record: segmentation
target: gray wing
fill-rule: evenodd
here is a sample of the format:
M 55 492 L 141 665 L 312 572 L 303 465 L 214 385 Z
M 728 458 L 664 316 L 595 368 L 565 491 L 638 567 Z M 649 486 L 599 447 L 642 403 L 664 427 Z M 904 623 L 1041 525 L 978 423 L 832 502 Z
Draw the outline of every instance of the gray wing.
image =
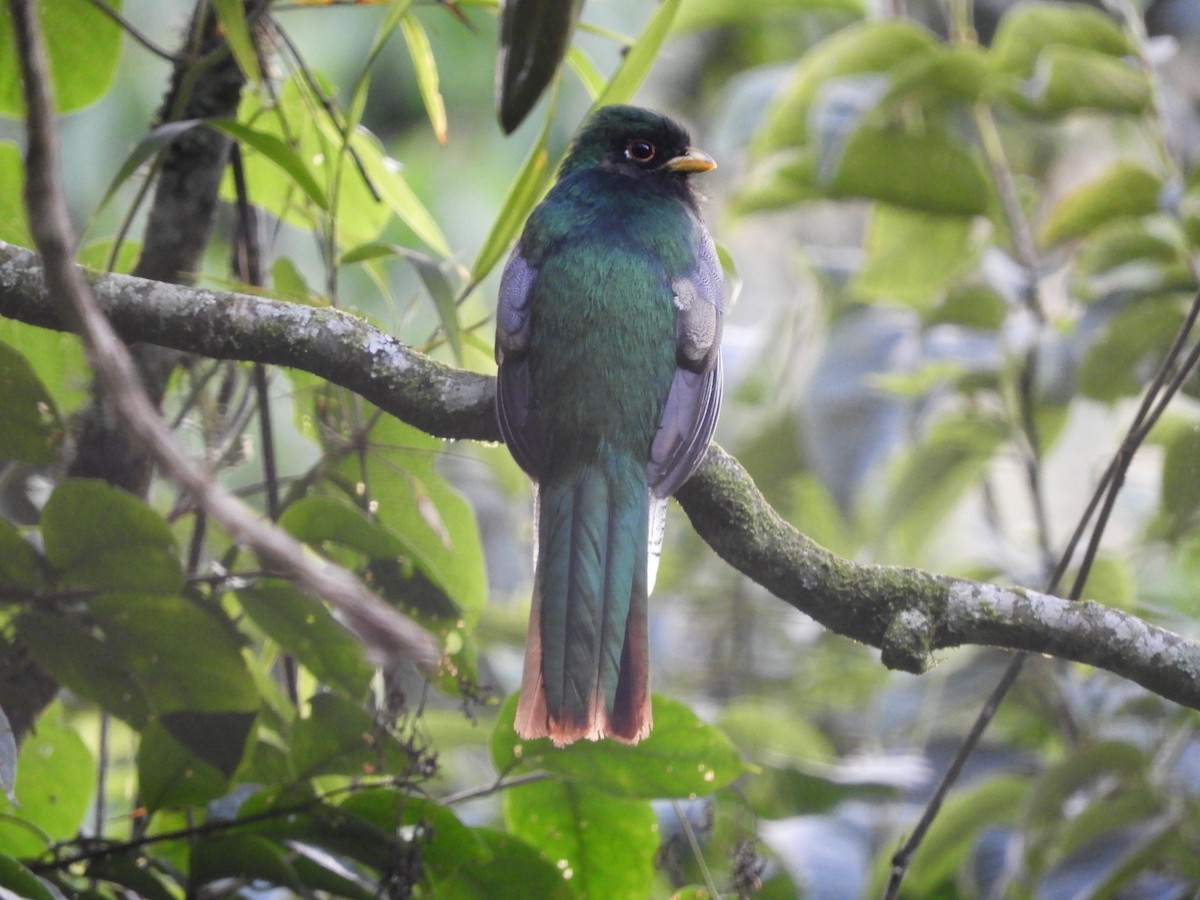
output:
M 674 493 L 692 474 L 703 459 L 714 431 L 721 401 L 722 371 L 719 348 L 723 323 L 724 307 L 721 267 L 711 238 L 704 232 L 693 272 L 672 282 L 676 312 L 676 370 L 656 435 L 651 447 L 651 457 L 647 467 L 647 477 L 654 496 L 664 498 Z
M 530 342 L 530 313 L 529 300 L 538 272 L 521 256 L 519 245 L 511 254 L 503 272 L 499 294 L 495 351 L 498 368 L 496 403 L 499 427 L 512 455 L 524 471 L 536 480 L 545 469 L 545 446 L 540 418 L 532 398 L 531 378 L 527 355 Z

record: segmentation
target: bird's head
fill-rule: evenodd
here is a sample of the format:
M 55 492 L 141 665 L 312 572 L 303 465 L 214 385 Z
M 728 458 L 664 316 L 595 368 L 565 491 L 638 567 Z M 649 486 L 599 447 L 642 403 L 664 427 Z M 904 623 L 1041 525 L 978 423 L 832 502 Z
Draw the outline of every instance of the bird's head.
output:
M 560 172 L 560 178 L 589 168 L 604 168 L 637 177 L 655 176 L 683 181 L 690 175 L 711 170 L 717 165 L 709 155 L 691 146 L 688 132 L 677 123 L 658 113 L 632 106 L 612 105 L 597 110 L 587 118 L 576 135 Z

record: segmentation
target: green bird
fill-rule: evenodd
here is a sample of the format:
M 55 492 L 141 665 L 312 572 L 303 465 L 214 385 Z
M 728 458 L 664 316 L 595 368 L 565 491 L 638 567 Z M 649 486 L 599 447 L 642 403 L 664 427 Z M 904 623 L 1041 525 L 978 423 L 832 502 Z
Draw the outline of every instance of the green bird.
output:
M 608 737 L 635 744 L 651 729 L 647 604 L 661 547 L 667 498 L 691 476 L 707 450 L 719 411 L 722 379 L 719 346 L 724 312 L 721 266 L 702 219 L 690 176 L 715 168 L 713 158 L 691 146 L 686 130 L 664 116 L 633 106 L 609 106 L 596 111 L 582 125 L 546 198 L 534 210 L 503 272 L 497 316 L 498 419 L 511 454 L 536 483 L 535 579 L 516 729 L 523 738 L 550 737 L 556 745 Z

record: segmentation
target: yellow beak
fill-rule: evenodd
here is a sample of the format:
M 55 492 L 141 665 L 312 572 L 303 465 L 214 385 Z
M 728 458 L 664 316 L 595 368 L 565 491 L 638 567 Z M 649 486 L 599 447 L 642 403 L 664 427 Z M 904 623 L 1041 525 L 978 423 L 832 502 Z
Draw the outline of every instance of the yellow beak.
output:
M 689 147 L 686 152 L 667 161 L 663 167 L 671 172 L 688 173 L 697 173 L 706 172 L 716 168 L 716 163 L 711 156 L 699 149 Z

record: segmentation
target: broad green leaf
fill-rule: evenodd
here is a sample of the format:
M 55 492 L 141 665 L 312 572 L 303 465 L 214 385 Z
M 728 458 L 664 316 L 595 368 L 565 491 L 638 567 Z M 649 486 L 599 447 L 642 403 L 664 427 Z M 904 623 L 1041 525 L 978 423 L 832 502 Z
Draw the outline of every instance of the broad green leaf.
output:
M 1175 223 L 1165 216 L 1151 216 L 1117 218 L 1097 227 L 1085 237 L 1075 257 L 1075 276 L 1072 281 L 1073 292 L 1082 300 L 1093 300 L 1113 295 L 1144 296 L 1159 293 L 1189 290 L 1194 284 L 1187 262 L 1185 243 Z
M 59 483 L 44 508 L 41 523 L 46 556 L 64 585 L 82 588 L 172 593 L 180 590 L 184 581 L 173 534 L 164 520 L 147 505 L 125 492 L 96 480 L 69 479 Z
M 440 900 L 526 900 L 531 897 L 541 900 L 570 900 L 579 896 L 558 867 L 527 842 L 490 828 L 475 828 L 472 834 L 489 850 L 490 858 L 484 861 L 458 866 L 447 876 L 431 867 L 430 876 L 436 897 Z M 435 829 L 433 841 L 438 839 Z
M 12 346 L 0 341 L 0 421 L 4 425 L 0 430 L 0 457 L 33 464 L 52 463 L 58 456 L 65 431 L 53 399 L 26 358 Z
M 1077 110 L 1094 109 L 1116 114 L 1138 114 L 1148 110 L 1152 102 L 1152 89 L 1148 76 L 1135 63 L 1072 47 L 1054 46 L 1046 49 L 1039 58 L 1033 75 L 1015 91 L 1006 92 L 1007 99 L 1017 107 L 1048 116 L 1059 115 Z
M 0 851 L 0 889 L 6 892 L 10 892 L 12 897 L 28 900 L 65 900 L 64 895 L 46 881 L 38 877 L 15 858 Z
M 402 554 L 404 546 L 401 540 L 369 517 L 358 507 L 342 499 L 323 496 L 308 496 L 288 506 L 278 524 L 298 539 L 319 548 L 325 543 L 334 543 L 354 549 L 369 559 L 388 559 Z
M 292 891 L 294 896 L 303 896 L 306 892 L 293 864 L 294 856 L 291 850 L 259 835 L 242 833 L 233 835 L 219 834 L 192 842 L 189 872 L 189 884 L 195 889 L 213 882 L 231 878 L 256 882 L 262 882 Z
M 663 0 L 658 5 L 651 19 L 637 39 L 625 52 L 621 63 L 593 108 L 614 104 L 629 103 L 659 57 L 659 52 L 670 31 L 673 20 L 681 4 L 681 0 Z
M 117 655 L 126 660 L 154 710 L 161 716 L 171 712 L 254 713 L 259 707 L 259 695 L 242 656 L 240 641 L 230 623 L 221 620 L 221 612 L 208 612 L 183 597 L 116 593 L 93 598 L 88 606 L 96 624 Z
M 1194 528 L 1200 516 L 1200 426 L 1191 421 L 1171 422 L 1169 429 L 1164 429 L 1164 422 L 1157 426 L 1153 437 L 1165 443 L 1156 532 L 1177 539 Z
M 537 848 L 545 858 L 555 864 L 577 894 L 593 900 L 619 899 L 650 896 L 654 877 L 654 863 L 660 839 L 656 817 L 648 801 L 620 798 L 593 789 L 580 782 L 546 780 L 512 787 L 504 791 L 504 815 L 508 832 Z
M 991 826 L 1014 824 L 1031 791 L 1030 780 L 1021 776 L 1006 775 L 995 777 L 973 787 L 961 788 L 949 796 L 913 858 L 905 885 L 906 892 L 915 897 L 933 896 L 935 887 L 943 882 L 965 862 L 979 834 Z
M 138 260 L 142 249 L 141 242 L 130 240 L 122 240 L 113 258 L 115 239 L 105 238 L 89 242 L 81 247 L 76 255 L 77 261 L 80 265 L 101 272 L 109 271 L 122 274 L 131 274 Z
M 480 539 L 472 507 L 436 469 L 435 463 L 445 444 L 390 416 L 382 416 L 371 431 L 366 473 L 360 471 L 356 460 L 346 460 L 337 470 L 351 486 L 366 477 L 364 483 L 370 485 L 376 520 L 402 543 L 405 555 L 456 605 L 462 616 L 462 625 L 469 628 L 477 618 L 487 593 Z M 454 621 L 444 626 L 456 630 Z
M 253 150 L 276 166 L 321 209 L 328 209 L 329 203 L 326 193 L 300 155 L 279 136 L 247 126 L 239 122 L 220 119 L 206 120 L 207 125 L 224 133 L 244 146 Z
M 57 841 L 75 837 L 92 802 L 96 786 L 96 771 L 93 758 L 77 732 L 64 722 L 61 707 L 56 704 L 40 717 L 35 728 L 24 740 L 18 756 L 16 773 L 15 804 L 0 796 L 0 847 L 17 856 L 37 856 L 46 848 L 46 839 Z
M 502 773 L 516 766 L 526 770 L 541 769 L 559 774 L 581 785 L 618 796 L 639 798 L 696 797 L 710 794 L 731 783 L 748 769 L 728 737 L 722 731 L 701 721 L 685 704 L 656 694 L 653 699 L 654 726 L 649 736 L 634 747 L 613 741 L 580 741 L 565 748 L 555 748 L 549 739 L 525 741 L 512 730 L 517 698 L 510 695 L 499 715 L 491 740 L 492 763 Z
M 415 15 L 411 11 L 403 16 L 399 23 L 408 47 L 409 54 L 416 76 L 419 91 L 422 97 L 434 133 L 440 143 L 445 145 L 447 138 L 447 116 L 444 101 L 440 91 L 437 65 L 427 33 Z
M 925 437 L 913 447 L 891 474 L 889 480 L 892 487 L 885 504 L 883 518 L 884 533 L 902 548 L 903 560 L 912 560 L 935 533 L 938 526 L 969 486 L 974 485 L 981 470 L 996 452 L 1008 435 L 1008 428 L 1002 420 L 978 413 L 964 412 L 946 415 L 934 424 Z
M 111 87 L 120 55 L 122 32 L 118 23 L 85 0 L 54 0 L 37 4 L 40 25 L 49 63 L 55 105 L 58 112 L 70 112 L 88 106 L 102 97 Z M 0 7 L 0 116 L 22 117 L 24 106 L 10 9 L 6 4 Z M 107 5 L 119 12 L 122 4 L 119 0 L 112 0 Z
M 1136 579 L 1128 560 L 1113 555 L 1101 554 L 1094 557 L 1081 597 L 1085 599 L 1090 599 L 1110 607 L 1131 611 L 1135 609 L 1138 595 Z M 1072 572 L 1068 584 L 1073 582 L 1076 572 Z
M 25 540 L 17 526 L 5 519 L 0 519 L 0 592 L 35 592 L 45 586 L 44 564 L 38 552 Z
M 923 51 L 936 45 L 936 39 L 931 32 L 906 20 L 892 19 L 880 21 L 856 23 L 838 31 L 808 50 L 796 65 L 785 87 L 768 108 L 764 122 L 754 140 L 754 147 L 761 153 L 802 145 L 808 142 L 809 112 L 822 86 L 830 80 L 865 73 L 885 73 L 901 65 Z
M 493 856 L 486 844 L 449 809 L 432 801 L 392 788 L 379 787 L 356 792 L 340 803 L 337 808 L 375 826 L 384 835 L 396 834 L 406 828 L 421 827 L 428 833 L 422 844 L 422 859 L 429 868 L 429 877 L 433 879 L 445 877 L 462 868 L 473 868 L 492 861 Z
M 816 184 L 833 197 L 864 197 L 915 210 L 963 216 L 986 213 L 991 196 L 990 183 L 984 167 L 973 150 L 947 133 L 938 131 L 912 133 L 864 126 L 857 129 L 844 146 L 823 147 L 816 174 Z
M 14 347 L 19 347 L 39 379 L 54 399 L 56 407 L 64 414 L 74 411 L 88 398 L 88 374 L 90 370 L 77 335 L 36 327 L 0 316 L 0 340 Z
M 14 141 L 0 141 L 0 241 L 29 248 L 33 248 L 33 241 L 30 235 L 23 197 L 25 174 L 21 151 Z
M 1111 165 L 1101 176 L 1075 189 L 1058 200 L 1049 212 L 1039 231 L 1039 241 L 1047 246 L 1066 240 L 1086 235 L 1101 226 L 1119 218 L 1148 215 L 1158 211 L 1163 186 L 1161 178 L 1139 165 L 1124 160 Z
M 408 771 L 411 761 L 407 752 L 359 705 L 339 695 L 324 693 L 310 698 L 310 715 L 297 721 L 293 728 L 291 747 L 291 766 L 295 779 L 302 780 L 325 774 L 366 775 L 385 773 L 396 775 Z
M 1043 51 L 1052 46 L 1075 47 L 1114 57 L 1136 56 L 1138 51 L 1115 20 L 1096 8 L 1079 3 L 1031 2 L 1014 6 L 1000 20 L 988 57 L 997 70 L 1025 77 L 1031 76 Z
M 248 25 L 242 0 L 214 0 L 214 6 L 226 41 L 240 69 L 248 81 L 254 84 L 261 84 L 262 76 L 257 49 Z
M 162 724 L 156 721 L 149 724 L 142 733 L 137 756 L 139 801 L 153 812 L 163 808 L 201 805 L 221 796 L 228 790 L 230 780 L 213 765 L 196 756 L 175 739 Z
M 926 114 L 942 103 L 976 102 L 988 92 L 990 71 L 985 51 L 973 44 L 958 43 L 954 44 L 936 44 L 923 49 L 891 70 L 888 88 L 880 102 L 880 107 L 893 107 L 901 103 L 918 103 Z
M 866 240 L 866 262 L 850 286 L 856 294 L 884 302 L 895 302 L 926 311 L 956 280 L 974 267 L 979 252 L 971 239 L 972 221 L 969 217 L 934 214 L 877 204 L 873 208 Z
M 1136 395 L 1155 370 L 1184 321 L 1183 295 L 1167 295 L 1135 300 L 1113 315 L 1088 348 L 1078 372 L 1079 390 L 1083 396 L 1109 403 L 1124 397 Z
M 65 613 L 31 610 L 24 611 L 17 619 L 17 633 L 39 664 L 61 684 L 81 697 L 136 728 L 143 727 L 149 717 L 149 703 L 127 660 L 123 659 L 114 647 L 97 635 L 86 618 Z
M 673 24 L 673 32 L 684 33 L 732 25 L 740 25 L 756 19 L 769 20 L 773 18 L 784 20 L 805 12 L 831 10 L 862 16 L 866 10 L 862 0 L 685 0 Z
M 471 285 L 477 285 L 487 276 L 515 241 L 521 228 L 543 192 L 552 174 L 547 144 L 551 121 L 548 116 L 521 168 L 507 190 L 500 211 L 471 268 Z
M 566 53 L 583 6 L 583 0 L 508 0 L 501 9 L 496 85 L 496 105 L 499 121 L 505 133 L 512 133 L 526 117 L 546 88 L 553 80 Z
M 745 697 L 733 700 L 721 709 L 718 721 L 722 730 L 745 752 L 755 759 L 771 758 L 812 763 L 827 762 L 836 759 L 837 753 L 829 738 L 806 718 L 797 715 L 796 711 L 783 701 Z
M 731 204 L 734 211 L 740 215 L 783 208 L 820 199 L 825 193 L 814 184 L 814 151 L 810 146 L 800 150 L 778 152 L 753 165 L 747 177 L 742 180 Z
M 289 583 L 277 581 L 264 581 L 237 592 L 239 603 L 247 614 L 282 650 L 309 670 L 321 683 L 333 686 L 353 697 L 361 697 L 375 671 L 365 658 L 361 642 L 336 620 L 323 603 L 302 593 Z M 299 503 L 306 504 L 321 498 L 307 498 Z M 295 509 L 294 505 L 288 508 L 288 513 Z
M 941 303 L 925 320 L 930 324 L 946 323 L 987 330 L 995 330 L 1002 326 L 1008 314 L 1008 305 L 1005 299 L 990 287 L 975 284 L 955 285 Z

